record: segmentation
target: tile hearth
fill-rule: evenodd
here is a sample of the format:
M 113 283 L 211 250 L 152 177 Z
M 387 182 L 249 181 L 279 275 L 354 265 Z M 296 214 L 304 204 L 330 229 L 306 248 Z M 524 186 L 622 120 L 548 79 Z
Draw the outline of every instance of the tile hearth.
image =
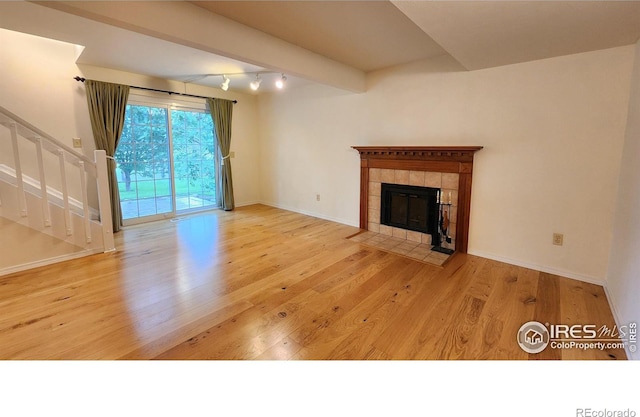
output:
M 432 245 L 399 238 L 370 231 L 364 231 L 349 238 L 350 240 L 382 250 L 401 255 L 417 260 L 435 265 L 441 266 L 449 259 L 450 255 L 431 251 Z

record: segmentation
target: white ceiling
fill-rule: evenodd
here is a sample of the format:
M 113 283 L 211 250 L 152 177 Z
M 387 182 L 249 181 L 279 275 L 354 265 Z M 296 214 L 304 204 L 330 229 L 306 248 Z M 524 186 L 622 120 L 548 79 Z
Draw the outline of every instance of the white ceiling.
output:
M 192 3 L 205 9 L 320 54 L 358 69 L 367 72 L 445 54 L 444 50 L 404 14 L 390 2 L 377 0 L 373 1 L 362 0 L 357 1 L 200 1 Z
M 484 68 L 632 44 L 640 38 L 640 1 L 386 1 L 266 1 L 149 2 L 44 2 L 0 1 L 0 27 L 86 46 L 77 63 L 129 71 L 151 76 L 212 86 L 218 86 L 222 77 L 203 77 L 208 74 L 265 72 L 261 91 L 273 91 L 272 82 L 281 72 L 286 72 L 291 87 L 313 81 L 362 92 L 365 74 L 371 71 L 446 54 L 450 55 L 469 70 Z M 249 92 L 248 84 L 256 75 L 231 76 L 231 89 Z
M 632 44 L 640 38 L 640 1 L 412 1 L 392 0 L 395 5 L 468 70 L 499 66 Z

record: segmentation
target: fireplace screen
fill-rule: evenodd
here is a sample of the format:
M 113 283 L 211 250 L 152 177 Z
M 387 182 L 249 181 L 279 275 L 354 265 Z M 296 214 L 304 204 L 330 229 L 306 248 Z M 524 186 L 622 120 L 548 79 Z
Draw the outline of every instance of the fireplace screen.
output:
M 439 189 L 427 187 L 421 187 L 383 183 L 381 187 L 381 223 L 390 226 L 432 234 L 437 233 L 438 225 L 438 204 L 437 200 Z

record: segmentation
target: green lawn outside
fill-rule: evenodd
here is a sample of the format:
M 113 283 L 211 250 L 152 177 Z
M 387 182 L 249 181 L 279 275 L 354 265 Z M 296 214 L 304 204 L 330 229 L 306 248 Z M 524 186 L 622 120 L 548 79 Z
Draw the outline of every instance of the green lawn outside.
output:
M 166 196 L 170 196 L 170 182 L 167 178 L 163 180 L 150 180 L 132 181 L 130 185 L 131 190 L 126 192 L 126 187 L 124 182 L 118 182 L 120 198 L 123 201 Z M 190 187 L 188 179 L 176 179 L 176 195 L 183 196 L 189 195 L 212 200 L 215 198 L 214 193 L 200 187 L 192 185 Z

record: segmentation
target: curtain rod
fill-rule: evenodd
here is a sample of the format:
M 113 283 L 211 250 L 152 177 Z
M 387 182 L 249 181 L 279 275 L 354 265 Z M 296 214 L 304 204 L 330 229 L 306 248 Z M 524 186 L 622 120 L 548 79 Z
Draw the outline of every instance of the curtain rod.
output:
M 206 99 L 210 97 L 189 94 L 185 93 L 181 93 L 164 90 L 148 88 L 144 87 L 134 86 L 128 86 L 131 88 L 142 90 L 162 93 L 166 93 L 170 95 L 177 95 L 190 97 L 197 98 Z M 73 78 L 77 81 L 85 83 L 86 79 L 82 77 L 77 76 Z M 236 104 L 238 100 L 232 100 L 233 103 Z

